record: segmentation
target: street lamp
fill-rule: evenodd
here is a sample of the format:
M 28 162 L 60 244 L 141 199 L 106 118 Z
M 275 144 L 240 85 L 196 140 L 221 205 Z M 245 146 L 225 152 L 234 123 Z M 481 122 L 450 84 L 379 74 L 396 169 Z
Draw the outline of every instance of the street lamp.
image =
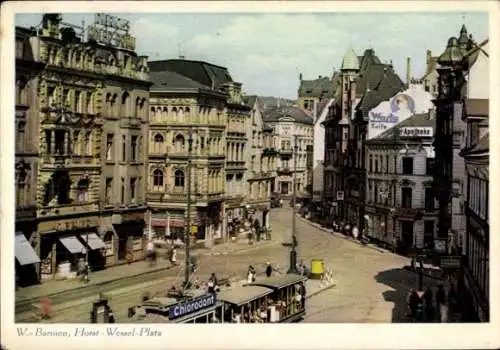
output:
M 297 160 L 298 147 L 297 138 L 296 134 L 294 137 L 293 162 L 294 166 L 292 180 L 293 185 L 292 198 L 292 205 L 293 209 L 292 213 L 292 243 L 290 253 L 290 264 L 289 269 L 287 273 L 292 274 L 298 274 L 297 265 L 297 253 L 296 248 L 297 244 L 296 231 L 296 182 Z
M 190 127 L 188 134 L 188 152 L 187 175 L 187 217 L 184 236 L 185 238 L 185 265 L 184 288 L 188 290 L 190 283 L 190 252 L 191 218 L 191 175 L 192 153 L 192 147 L 193 141 L 192 134 L 192 130 Z

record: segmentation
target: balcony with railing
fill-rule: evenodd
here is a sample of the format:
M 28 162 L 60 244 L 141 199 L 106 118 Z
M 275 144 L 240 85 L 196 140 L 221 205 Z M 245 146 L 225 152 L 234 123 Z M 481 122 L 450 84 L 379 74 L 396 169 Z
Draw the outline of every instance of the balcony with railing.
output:
M 292 157 L 291 156 L 293 155 L 293 151 L 291 147 L 289 148 L 281 148 L 279 151 L 280 156 Z

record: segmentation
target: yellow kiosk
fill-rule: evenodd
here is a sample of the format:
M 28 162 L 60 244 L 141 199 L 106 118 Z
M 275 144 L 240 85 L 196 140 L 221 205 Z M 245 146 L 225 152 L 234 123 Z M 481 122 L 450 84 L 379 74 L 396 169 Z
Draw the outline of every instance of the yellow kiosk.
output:
M 313 279 L 321 279 L 323 276 L 325 268 L 324 267 L 324 260 L 322 259 L 312 259 L 311 262 L 311 274 L 310 278 Z

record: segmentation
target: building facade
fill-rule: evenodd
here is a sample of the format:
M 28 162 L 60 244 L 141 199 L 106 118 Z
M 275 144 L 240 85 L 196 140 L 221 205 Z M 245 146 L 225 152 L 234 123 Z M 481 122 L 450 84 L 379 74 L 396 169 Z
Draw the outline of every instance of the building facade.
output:
M 436 230 L 437 214 L 437 205 L 432 187 L 433 173 L 435 167 L 433 145 L 433 140 L 435 120 L 432 113 L 416 114 L 384 132 L 375 138 L 367 141 L 366 148 L 366 164 L 367 174 L 365 220 L 365 234 L 370 238 L 393 250 L 407 254 L 417 249 L 433 247 Z
M 149 86 L 146 61 L 143 57 L 138 57 L 131 46 L 118 47 L 96 41 L 88 34 L 86 39 L 73 28 L 63 24 L 61 14 L 45 14 L 43 18 L 41 31 L 29 33 L 29 38 L 24 38 L 26 53 L 39 67 L 43 67 L 36 81 L 36 88 L 22 98 L 32 103 L 34 116 L 28 123 L 32 139 L 18 138 L 19 146 L 28 147 L 34 156 L 38 153 L 38 173 L 29 175 L 36 185 L 17 200 L 21 203 L 36 198 L 37 242 L 32 242 L 41 261 L 39 274 L 42 279 L 53 278 L 65 266 L 74 265 L 78 258 L 83 257 L 88 261 L 91 269 L 97 269 L 117 263 L 119 259 L 109 257 L 118 255 L 119 247 L 125 245 L 122 256 L 135 250 L 137 260 L 142 256 L 145 203 L 142 196 L 144 192 L 141 172 L 145 162 L 145 151 L 141 144 L 141 139 L 147 129 L 146 109 Z M 125 158 L 114 158 L 119 152 L 111 147 L 107 148 L 106 138 L 103 134 L 130 137 L 126 150 L 119 151 Z M 109 178 L 121 177 L 122 183 L 107 191 Z M 131 127 L 118 125 L 129 120 L 140 120 L 132 132 L 128 131 Z M 118 226 L 125 221 L 130 226 L 126 233 L 119 234 Z M 108 166 L 114 161 L 124 163 L 112 170 Z M 134 191 L 127 189 L 132 178 L 136 179 Z M 17 165 L 18 173 L 24 175 L 26 167 Z M 133 45 L 133 38 L 126 32 L 125 36 Z M 19 62 L 19 68 L 25 70 L 23 62 Z M 23 181 L 20 176 L 18 182 L 20 188 Z M 130 149 L 130 144 L 135 145 L 134 150 Z
M 270 201 L 274 183 L 276 176 L 276 164 L 277 152 L 273 145 L 273 137 L 274 133 L 273 129 L 266 126 L 263 119 L 261 106 L 257 96 L 245 96 L 244 100 L 247 106 L 251 108 L 248 124 L 245 128 L 249 145 L 248 150 L 245 154 L 245 159 L 248 169 L 248 183 L 246 203 L 256 211 L 259 222 L 267 226 L 271 225 L 268 216 L 270 206 Z
M 364 213 L 366 175 L 365 168 L 365 142 L 367 138 L 368 112 L 380 103 L 404 88 L 402 81 L 395 73 L 391 64 L 383 64 L 372 49 L 365 50 L 363 56 L 357 56 L 350 47 L 343 59 L 341 67 L 341 82 L 328 116 L 324 122 L 325 132 L 324 194 L 323 199 L 324 216 L 329 216 L 330 222 L 335 221 L 359 227 L 361 233 L 365 222 Z
M 464 263 L 465 300 L 464 321 L 473 321 L 489 322 L 489 262 L 490 246 L 489 235 L 489 110 L 489 47 L 487 39 L 469 51 L 464 56 L 463 62 L 465 71 L 466 87 L 462 89 L 463 97 L 463 118 L 466 123 L 466 141 L 461 153 L 465 160 L 466 176 L 466 200 L 465 205 L 466 223 L 465 248 L 462 252 L 465 256 Z
M 30 38 L 36 36 L 36 32 L 24 28 L 16 27 L 15 36 L 16 77 L 15 102 L 15 170 L 16 216 L 15 221 L 16 241 L 22 242 L 27 253 L 25 258 L 16 256 L 16 274 L 23 285 L 38 281 L 40 270 L 40 240 L 37 228 L 36 212 L 37 204 L 37 178 L 40 147 L 39 142 L 39 135 L 40 107 L 37 93 L 44 64 L 34 59 L 31 45 Z
M 306 194 L 306 189 L 311 179 L 310 171 L 307 166 L 308 152 L 310 160 L 312 155 L 313 139 L 313 119 L 302 109 L 298 107 L 280 107 L 267 110 L 264 119 L 265 123 L 275 131 L 275 140 L 279 154 L 276 166 L 276 172 L 277 176 L 275 181 L 274 190 L 284 197 L 290 197 L 293 193 L 293 178 L 295 172 L 296 174 L 296 195 Z M 294 156 L 296 156 L 296 162 L 294 162 Z M 295 146 L 297 146 L 296 150 L 295 154 Z
M 227 93 L 220 88 L 212 88 L 211 82 L 194 80 L 195 77 L 184 76 L 186 67 L 183 63 L 205 69 L 205 62 L 170 60 L 151 62 L 151 79 L 153 83 L 150 94 L 150 122 L 148 178 L 148 204 L 151 208 L 151 226 L 157 236 L 175 239 L 184 239 L 187 222 L 188 186 L 188 161 L 191 157 L 191 232 L 194 239 L 211 243 L 213 239 L 222 238 L 222 209 L 225 187 L 226 138 L 227 112 L 226 103 Z M 189 155 L 189 143 L 192 139 L 192 151 Z

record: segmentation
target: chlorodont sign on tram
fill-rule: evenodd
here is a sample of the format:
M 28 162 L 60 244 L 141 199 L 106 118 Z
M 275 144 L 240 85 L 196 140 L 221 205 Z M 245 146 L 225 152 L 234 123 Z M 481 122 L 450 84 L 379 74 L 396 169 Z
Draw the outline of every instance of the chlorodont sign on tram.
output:
M 188 315 L 206 308 L 215 305 L 216 301 L 216 297 L 215 294 L 207 294 L 197 298 L 180 303 L 173 306 L 169 308 L 169 319 L 171 320 Z

